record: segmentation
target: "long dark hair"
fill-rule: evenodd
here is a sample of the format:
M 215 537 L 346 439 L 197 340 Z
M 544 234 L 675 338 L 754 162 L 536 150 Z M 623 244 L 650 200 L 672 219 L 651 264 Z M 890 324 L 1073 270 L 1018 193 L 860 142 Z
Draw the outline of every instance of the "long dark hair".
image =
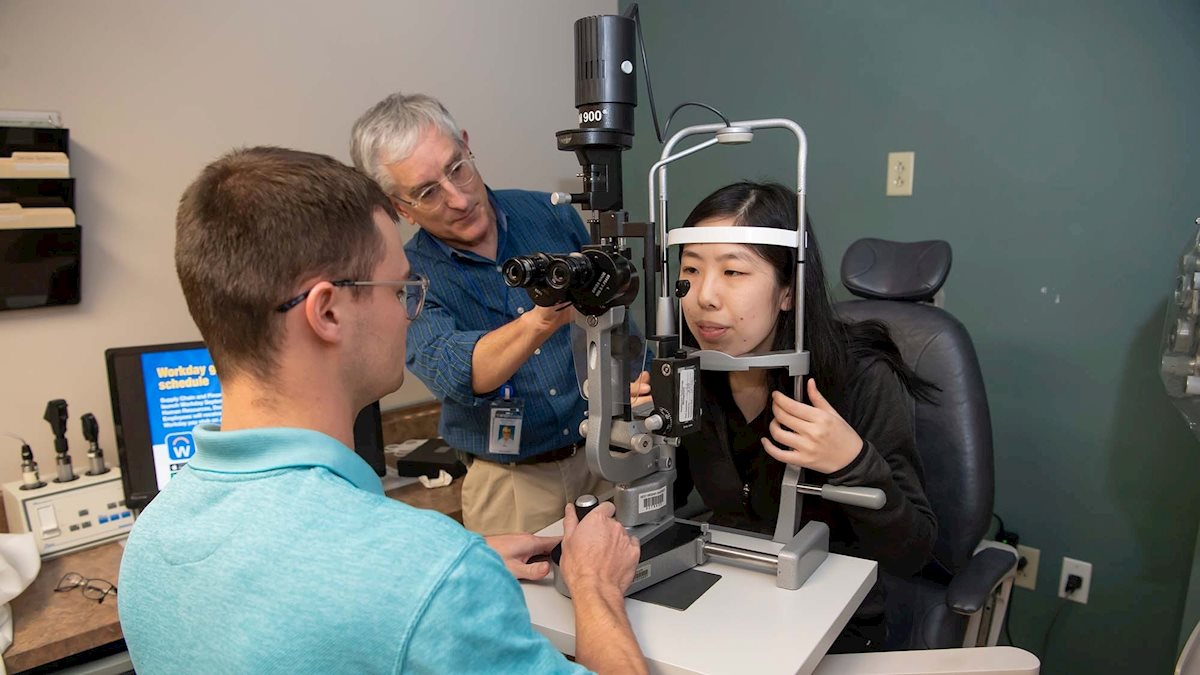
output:
M 885 324 L 876 320 L 857 322 L 842 322 L 834 310 L 828 291 L 822 258 L 811 227 L 811 219 L 805 218 L 807 244 L 804 265 L 804 305 L 803 342 L 810 355 L 810 376 L 815 378 L 824 396 L 838 408 L 857 369 L 877 360 L 886 362 L 914 397 L 931 402 L 936 386 L 920 377 L 905 363 Z M 734 225 L 796 230 L 797 199 L 794 191 L 778 183 L 739 182 L 720 188 L 698 203 L 684 222 L 684 227 L 694 226 L 703 221 L 718 218 L 731 218 Z M 782 246 L 746 244 L 774 268 L 777 282 L 785 288 L 793 285 L 797 261 L 795 250 Z M 792 349 L 795 333 L 795 309 L 781 311 L 771 350 Z M 769 380 L 773 389 L 780 389 L 791 395 L 784 370 L 773 371 Z

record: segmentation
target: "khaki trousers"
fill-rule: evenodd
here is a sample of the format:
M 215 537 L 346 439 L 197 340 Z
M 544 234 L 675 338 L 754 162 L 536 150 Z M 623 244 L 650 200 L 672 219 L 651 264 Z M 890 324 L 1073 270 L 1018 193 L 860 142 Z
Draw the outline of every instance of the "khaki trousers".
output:
M 592 475 L 588 470 L 585 452 L 581 448 L 574 456 L 562 460 L 531 464 L 503 464 L 477 459 L 471 462 L 462 485 L 463 524 L 467 529 L 483 535 L 523 532 L 534 533 L 563 518 L 565 505 L 582 494 L 597 494 L 611 490 L 612 484 Z

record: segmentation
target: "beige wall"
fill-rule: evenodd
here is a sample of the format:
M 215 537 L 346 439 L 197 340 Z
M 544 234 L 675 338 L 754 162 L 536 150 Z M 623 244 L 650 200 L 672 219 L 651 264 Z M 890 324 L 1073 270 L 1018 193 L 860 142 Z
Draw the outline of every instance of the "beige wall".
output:
M 52 437 L 42 415 L 47 399 L 65 398 L 70 406 L 70 440 L 77 467 L 86 449 L 77 419 L 86 412 L 95 413 L 102 427 L 101 444 L 115 462 L 116 453 L 103 353 L 109 347 L 199 339 L 175 279 L 172 257 L 174 208 L 181 191 L 205 163 L 235 145 L 274 144 L 327 153 L 348 162 L 349 125 L 366 107 L 396 89 L 439 95 L 469 133 L 483 173 L 492 186 L 575 190 L 575 159 L 554 149 L 553 131 L 573 125 L 572 22 L 580 16 L 617 11 L 617 0 L 414 1 L 270 2 L 265 0 L 76 2 L 64 0 L 0 0 L 0 109 L 59 110 L 72 135 L 72 173 L 77 181 L 77 218 L 84 227 L 82 303 L 75 307 L 0 312 L 0 432 L 18 433 L 32 444 L 43 475 L 54 472 Z M 0 482 L 19 479 L 18 444 L 0 436 Z M 384 403 L 389 407 L 430 399 L 430 393 L 413 377 Z

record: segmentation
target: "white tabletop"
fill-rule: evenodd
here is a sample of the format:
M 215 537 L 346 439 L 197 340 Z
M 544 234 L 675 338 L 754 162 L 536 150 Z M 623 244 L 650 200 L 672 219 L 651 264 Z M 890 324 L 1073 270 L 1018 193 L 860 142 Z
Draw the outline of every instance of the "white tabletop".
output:
M 790 591 L 776 587 L 773 574 L 714 561 L 697 568 L 723 577 L 687 610 L 683 611 L 630 599 L 625 602 L 630 621 L 653 673 L 811 673 L 876 581 L 876 562 L 831 554 L 799 590 Z M 558 594 L 549 578 L 538 582 L 521 582 L 534 626 L 564 654 L 575 655 L 574 616 L 570 600 Z M 767 542 L 723 535 L 719 543 L 744 544 L 748 547 L 780 546 Z M 539 533 L 548 535 L 561 533 L 561 521 Z

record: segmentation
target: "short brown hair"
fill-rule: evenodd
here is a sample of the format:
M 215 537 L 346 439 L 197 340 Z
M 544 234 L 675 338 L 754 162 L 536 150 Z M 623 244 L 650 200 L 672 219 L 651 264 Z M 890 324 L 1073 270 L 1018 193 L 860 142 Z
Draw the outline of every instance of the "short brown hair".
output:
M 383 256 L 383 242 L 374 223 L 375 210 L 382 209 L 394 220 L 399 220 L 396 211 L 380 188 L 369 178 L 328 156 L 274 147 L 239 148 L 208 165 L 182 195 L 177 215 L 175 255 L 176 267 L 186 302 L 218 369 L 228 374 L 247 372 L 267 380 L 275 370 L 279 333 L 285 316 L 275 309 L 300 291 L 296 285 L 313 277 L 368 279 Z

